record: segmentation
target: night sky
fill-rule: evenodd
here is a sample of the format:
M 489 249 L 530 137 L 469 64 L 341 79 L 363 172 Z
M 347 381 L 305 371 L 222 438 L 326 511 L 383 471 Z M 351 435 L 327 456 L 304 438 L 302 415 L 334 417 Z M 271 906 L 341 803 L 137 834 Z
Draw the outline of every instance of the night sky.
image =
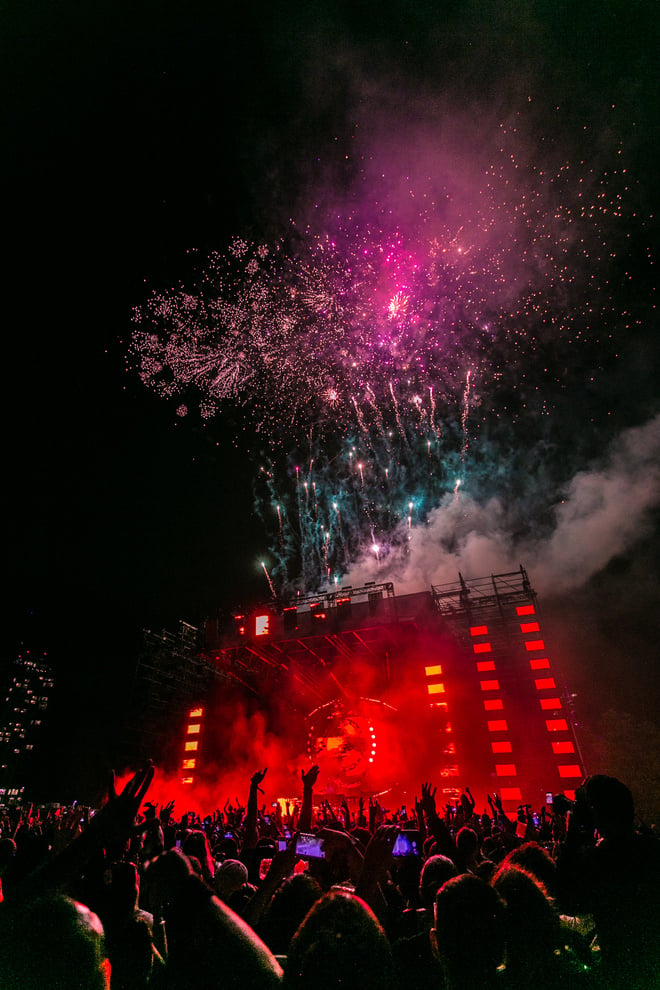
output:
M 232 238 L 276 239 L 292 218 L 309 219 L 363 197 L 372 178 L 386 172 L 393 186 L 416 170 L 432 175 L 438 148 L 460 136 L 467 157 L 488 145 L 499 123 L 535 108 L 524 124 L 538 135 L 561 127 L 554 144 L 572 162 L 590 157 L 601 170 L 609 150 L 620 142 L 633 183 L 630 238 L 613 266 L 612 294 L 637 319 L 602 348 L 566 352 L 567 379 L 575 394 L 582 374 L 584 401 L 573 399 L 558 425 L 567 477 L 606 453 L 619 433 L 651 423 L 658 414 L 658 341 L 652 260 L 657 257 L 659 118 L 658 20 L 652 6 L 639 3 L 332 3 L 245 5 L 99 2 L 92 4 L 10 4 L 2 29 L 3 238 L 6 252 L 3 316 L 5 394 L 3 422 L 5 591 L 1 643 L 4 660 L 14 655 L 20 642 L 46 648 L 58 675 L 62 746 L 79 754 L 71 769 L 112 760 L 113 711 L 131 674 L 140 628 L 170 628 L 269 594 L 259 563 L 271 540 L 253 506 L 254 459 L 260 448 L 248 406 L 225 405 L 211 422 L 175 415 L 175 407 L 144 387 L 128 358 L 132 312 L 150 293 L 186 280 L 192 255 L 224 250 Z M 650 487 L 630 536 L 566 588 L 542 588 L 565 667 L 592 735 L 608 707 L 628 711 L 657 725 L 660 679 L 655 670 L 660 591 L 660 545 L 657 529 L 660 483 L 636 461 L 632 479 Z M 608 423 L 581 439 L 581 412 Z M 523 560 L 534 583 L 544 584 L 532 561 Z M 487 554 L 482 572 L 472 556 L 474 578 L 492 570 Z M 629 515 L 609 518 L 609 528 L 626 527 Z

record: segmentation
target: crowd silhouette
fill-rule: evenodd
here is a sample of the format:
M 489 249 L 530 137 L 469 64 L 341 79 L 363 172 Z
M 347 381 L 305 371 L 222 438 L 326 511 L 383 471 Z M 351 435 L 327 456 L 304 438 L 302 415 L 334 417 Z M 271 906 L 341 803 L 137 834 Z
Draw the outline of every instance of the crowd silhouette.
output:
M 0 989 L 7 990 L 269 990 L 274 987 L 321 990 L 448 990 L 584 988 L 588 990 L 652 990 L 660 985 L 660 844 L 654 831 L 637 824 L 631 792 L 619 779 L 601 774 L 587 778 L 571 802 L 561 796 L 535 814 L 527 805 L 508 815 L 496 793 L 481 814 L 468 787 L 455 805 L 437 806 L 434 785 L 424 782 L 411 814 L 387 812 L 376 799 L 361 800 L 355 808 L 313 799 L 320 772 L 316 765 L 302 772 L 300 801 L 265 814 L 266 767 L 255 772 L 246 784 L 246 805 L 226 803 L 204 817 L 187 812 L 177 816 L 173 800 L 159 807 L 146 799 L 155 769 L 151 764 L 137 771 L 118 793 L 112 775 L 105 804 L 93 815 L 86 809 L 4 809 L 0 814 Z

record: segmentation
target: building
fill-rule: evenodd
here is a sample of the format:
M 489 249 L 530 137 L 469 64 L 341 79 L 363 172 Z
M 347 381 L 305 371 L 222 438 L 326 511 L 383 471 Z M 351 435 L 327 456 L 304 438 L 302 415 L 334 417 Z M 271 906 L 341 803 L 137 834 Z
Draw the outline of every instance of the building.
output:
M 560 791 L 571 797 L 584 772 L 569 701 L 543 635 L 537 597 L 522 566 L 519 571 L 437 586 L 415 594 L 397 595 L 391 582 L 353 587 L 256 608 L 234 616 L 229 626 L 207 621 L 201 654 L 223 676 L 224 720 L 232 698 L 262 709 L 273 734 L 286 742 L 291 752 L 319 764 L 327 791 L 343 796 L 390 793 L 391 804 L 411 802 L 425 780 L 436 784 L 440 801 L 453 801 L 467 785 L 482 809 L 489 794 L 498 793 L 509 811 L 524 802 L 536 808 Z M 195 710 L 195 736 L 212 738 L 213 703 Z M 197 761 L 224 767 L 208 748 Z
M 33 654 L 26 651 L 14 660 L 10 668 L 8 685 L 0 716 L 0 803 L 11 804 L 19 803 L 22 799 L 31 776 L 31 766 L 38 753 L 40 737 L 54 684 L 53 672 L 47 662 L 45 654 Z

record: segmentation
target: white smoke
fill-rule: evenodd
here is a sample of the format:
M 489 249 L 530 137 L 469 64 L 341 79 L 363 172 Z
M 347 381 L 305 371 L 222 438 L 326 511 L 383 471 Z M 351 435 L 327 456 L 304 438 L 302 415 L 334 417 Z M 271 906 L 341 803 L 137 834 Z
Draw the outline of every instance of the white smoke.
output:
M 505 506 L 496 498 L 481 506 L 466 494 L 448 495 L 440 506 L 430 514 L 428 524 L 411 529 L 404 554 L 379 561 L 367 553 L 357 563 L 345 580 L 357 586 L 371 580 L 394 581 L 397 593 L 402 594 L 457 580 L 458 571 L 467 579 L 517 570 L 521 562 L 533 576 L 535 588 L 543 594 L 556 594 L 581 587 L 615 557 L 629 551 L 651 531 L 653 510 L 660 505 L 660 414 L 642 426 L 626 430 L 613 441 L 603 459 L 578 472 L 557 497 L 552 533 L 536 538 L 517 539 L 507 530 Z

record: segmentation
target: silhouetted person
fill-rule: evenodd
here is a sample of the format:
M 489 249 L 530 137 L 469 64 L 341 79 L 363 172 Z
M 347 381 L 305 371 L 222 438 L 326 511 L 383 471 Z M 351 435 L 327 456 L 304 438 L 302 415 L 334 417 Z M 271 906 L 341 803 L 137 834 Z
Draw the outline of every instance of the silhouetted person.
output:
M 435 925 L 431 932 L 432 945 L 443 970 L 446 990 L 485 990 L 496 985 L 497 971 L 504 958 L 504 905 L 495 890 L 485 881 L 471 874 L 464 874 L 446 882 L 438 892 L 435 904 Z
M 383 929 L 367 904 L 353 894 L 335 891 L 326 894 L 314 905 L 293 938 L 288 955 L 284 975 L 283 986 L 292 990 L 363 990 L 394 990 L 395 984 L 390 946 Z
M 558 878 L 562 906 L 576 912 L 587 911 L 593 915 L 601 958 L 600 968 L 606 988 L 622 986 L 627 990 L 646 990 L 658 986 L 660 970 L 660 845 L 656 838 L 636 832 L 634 826 L 634 806 L 631 791 L 618 779 L 604 775 L 589 777 L 576 796 L 575 806 L 569 814 L 566 839 L 558 860 Z

